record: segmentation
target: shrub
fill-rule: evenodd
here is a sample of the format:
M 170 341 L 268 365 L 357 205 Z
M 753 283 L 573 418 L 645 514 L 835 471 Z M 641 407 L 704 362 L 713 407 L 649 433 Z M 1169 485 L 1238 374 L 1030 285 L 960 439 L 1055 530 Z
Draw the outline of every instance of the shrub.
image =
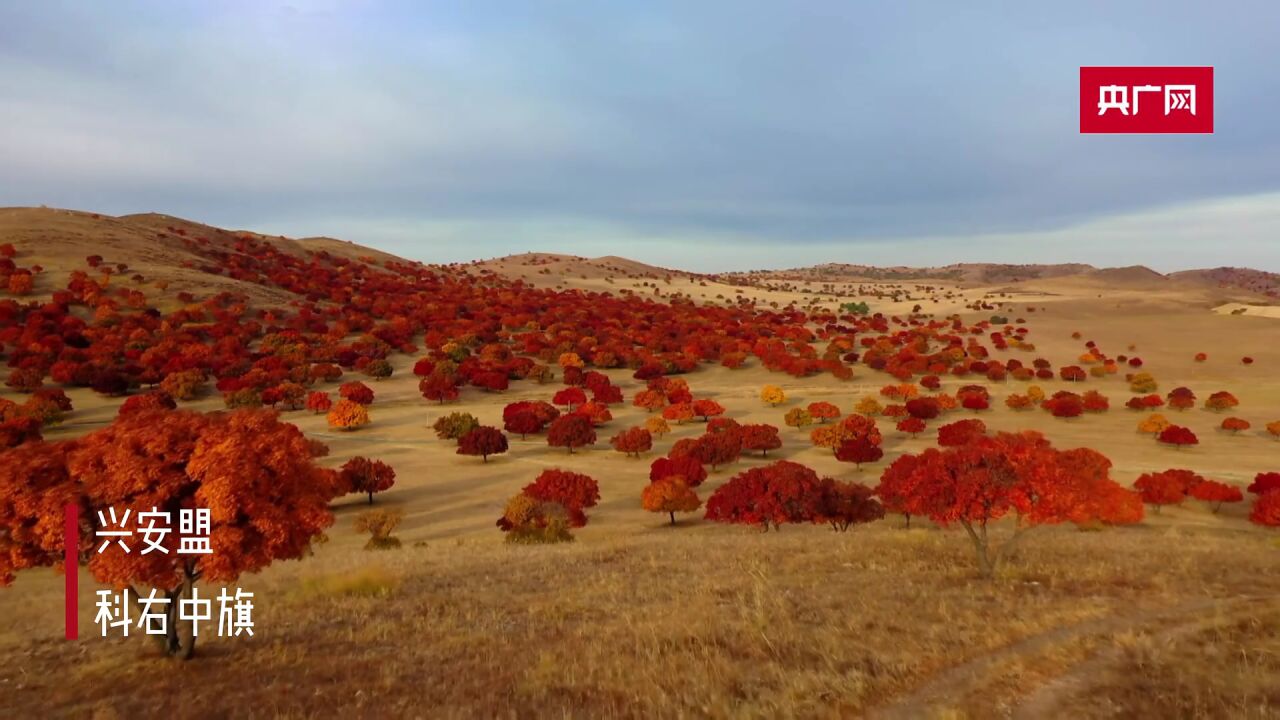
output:
M 1158 384 L 1152 375 L 1147 372 L 1140 372 L 1133 375 L 1129 378 L 1130 388 L 1131 392 L 1138 394 L 1147 394 L 1156 392 L 1158 388 Z
M 154 391 L 127 398 L 118 410 L 118 415 L 126 415 L 137 412 L 151 410 L 171 410 L 176 409 L 177 405 L 169 394 L 163 391 Z
M 474 429 L 480 426 L 479 420 L 469 413 L 461 412 L 454 412 L 447 415 L 439 417 L 432 426 L 437 438 L 447 440 L 458 440 Z
M 539 500 L 521 492 L 509 499 L 497 524 L 506 534 L 506 542 L 521 544 L 546 544 L 572 541 L 568 514 L 563 506 L 557 503 Z
M 374 550 L 393 549 L 401 547 L 401 540 L 391 535 L 403 519 L 403 512 L 399 510 L 378 509 L 366 511 L 356 516 L 353 526 L 356 533 L 369 533 L 371 537 L 364 546 L 364 550 Z

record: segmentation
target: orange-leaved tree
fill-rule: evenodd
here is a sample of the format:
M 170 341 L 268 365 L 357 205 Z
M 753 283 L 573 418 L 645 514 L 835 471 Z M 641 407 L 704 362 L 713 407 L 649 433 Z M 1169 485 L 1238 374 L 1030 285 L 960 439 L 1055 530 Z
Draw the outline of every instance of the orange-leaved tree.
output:
M 330 427 L 337 429 L 350 431 L 368 424 L 370 420 L 368 411 L 364 405 L 345 398 L 333 404 L 327 415 L 327 421 Z
M 786 397 L 785 393 L 780 387 L 773 385 L 765 385 L 762 389 L 760 396 L 762 401 L 771 406 L 775 406 L 786 401 Z
M 697 511 L 701 506 L 701 501 L 682 476 L 672 475 L 653 481 L 642 490 L 641 497 L 643 509 L 652 512 L 665 512 L 669 514 L 670 524 L 675 526 L 675 512 L 687 513 Z

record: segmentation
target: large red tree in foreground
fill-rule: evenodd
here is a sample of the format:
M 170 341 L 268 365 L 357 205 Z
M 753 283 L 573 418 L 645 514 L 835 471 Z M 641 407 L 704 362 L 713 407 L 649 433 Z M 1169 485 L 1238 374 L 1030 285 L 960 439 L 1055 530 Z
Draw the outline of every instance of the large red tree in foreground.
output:
M 327 503 L 342 490 L 334 472 L 315 465 L 314 458 L 324 447 L 308 441 L 295 426 L 280 422 L 275 411 L 248 410 L 208 415 L 183 411 L 144 410 L 117 418 L 115 422 L 74 442 L 36 443 L 0 455 L 0 583 L 11 582 L 15 569 L 58 564 L 63 553 L 62 536 L 50 523 L 61 518 L 62 504 L 79 505 L 83 543 L 80 551 L 96 581 L 120 588 L 154 588 L 170 601 L 166 636 L 160 638 L 165 653 L 186 658 L 194 651 L 194 633 L 177 617 L 181 599 L 190 597 L 196 581 L 234 582 L 242 573 L 259 571 L 276 560 L 302 557 L 333 519 Z M 143 553 L 135 546 L 130 553 L 114 543 L 100 553 L 89 553 L 101 510 L 109 518 L 111 508 L 133 511 L 117 528 L 142 536 L 138 511 L 169 512 L 174 531 L 157 540 L 168 552 Z M 209 510 L 211 555 L 178 554 L 182 536 L 177 531 L 180 510 Z
M 967 443 L 943 450 L 928 449 L 917 455 L 903 456 L 886 470 L 879 492 L 891 510 L 926 516 L 941 525 L 960 524 L 972 540 L 981 575 L 991 577 L 1014 544 L 1033 526 L 1080 520 L 1103 493 L 1099 485 L 1111 485 L 1110 479 L 1090 478 L 1076 471 L 1041 435 L 1030 431 L 1017 434 L 1000 433 L 992 437 L 978 436 Z M 1017 516 L 1013 535 L 998 548 L 991 548 L 990 524 L 1010 514 Z

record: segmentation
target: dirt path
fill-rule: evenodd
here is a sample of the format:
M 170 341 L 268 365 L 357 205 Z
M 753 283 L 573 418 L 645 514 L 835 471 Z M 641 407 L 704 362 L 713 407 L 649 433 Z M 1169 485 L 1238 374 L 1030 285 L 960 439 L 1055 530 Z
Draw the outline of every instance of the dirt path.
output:
M 1166 629 L 1162 635 L 1174 636 L 1178 632 L 1192 632 L 1211 622 L 1201 617 L 1204 611 L 1214 609 L 1221 610 L 1269 598 L 1247 596 L 1235 598 L 1200 600 L 1161 610 L 1114 615 L 1059 628 L 1023 639 L 944 670 L 890 705 L 872 710 L 866 717 L 887 720 L 927 718 L 946 707 L 1001 663 L 1043 653 L 1055 646 L 1089 636 L 1113 635 L 1122 632 L 1142 629 L 1151 625 L 1166 626 L 1172 621 L 1175 625 Z M 1039 718 L 1052 716 L 1060 701 L 1070 696 L 1090 673 L 1116 657 L 1117 652 L 1113 649 L 1078 664 L 1068 673 L 1046 684 L 1018 705 L 1014 717 Z
M 1031 720 L 1046 717 L 1082 692 L 1087 691 L 1089 678 L 1118 661 L 1122 654 L 1119 648 L 1112 647 L 1077 664 L 1061 675 L 1038 688 L 1019 703 L 1011 716 L 1016 720 Z M 1275 598 L 1246 597 L 1222 601 L 1204 608 L 1227 612 L 1195 619 L 1164 629 L 1152 636 L 1156 642 L 1165 643 L 1217 626 L 1237 616 L 1241 607 L 1250 607 Z

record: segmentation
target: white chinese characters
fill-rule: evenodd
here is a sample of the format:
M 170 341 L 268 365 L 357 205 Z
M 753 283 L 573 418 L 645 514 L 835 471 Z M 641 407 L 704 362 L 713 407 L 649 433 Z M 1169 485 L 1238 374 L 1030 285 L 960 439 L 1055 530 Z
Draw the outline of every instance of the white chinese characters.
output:
M 126 588 L 117 594 L 109 590 L 97 590 L 95 623 L 99 624 L 102 636 L 106 637 L 111 630 L 119 629 L 122 636 L 128 637 L 131 627 L 137 627 L 146 635 L 166 636 L 168 632 L 168 623 L 174 616 L 171 612 L 171 598 L 158 595 L 156 589 L 151 589 L 148 596 L 136 598 L 138 617 L 135 625 L 131 615 L 130 590 Z M 234 594 L 229 594 L 226 588 L 222 588 L 218 598 L 218 637 L 254 636 L 253 610 L 253 593 L 236 588 Z M 191 588 L 191 597 L 179 600 L 176 615 L 176 621 L 190 623 L 193 635 L 199 636 L 201 624 L 212 622 L 213 600 L 200 597 L 199 588 Z
M 109 507 L 105 513 L 101 510 L 97 512 L 99 528 L 95 532 L 95 536 L 102 539 L 97 551 L 100 555 L 114 544 L 126 553 L 131 553 L 136 531 L 142 544 L 140 554 L 145 555 L 155 552 L 168 555 L 171 549 L 165 545 L 165 540 L 173 533 L 171 512 L 154 509 L 133 514 L 129 508 L 118 514 L 116 507 Z M 179 547 L 174 551 L 180 555 L 212 554 L 209 535 L 211 526 L 209 509 L 180 509 L 179 514 Z M 130 524 L 131 515 L 136 520 L 135 525 Z
M 1157 93 L 1164 91 L 1164 116 L 1176 110 L 1185 111 L 1192 115 L 1196 115 L 1196 85 L 1141 85 L 1135 86 L 1113 85 L 1101 85 L 1099 89 L 1098 114 L 1100 116 L 1112 110 L 1117 110 L 1124 116 L 1136 116 L 1140 109 L 1140 98 L 1143 93 Z

